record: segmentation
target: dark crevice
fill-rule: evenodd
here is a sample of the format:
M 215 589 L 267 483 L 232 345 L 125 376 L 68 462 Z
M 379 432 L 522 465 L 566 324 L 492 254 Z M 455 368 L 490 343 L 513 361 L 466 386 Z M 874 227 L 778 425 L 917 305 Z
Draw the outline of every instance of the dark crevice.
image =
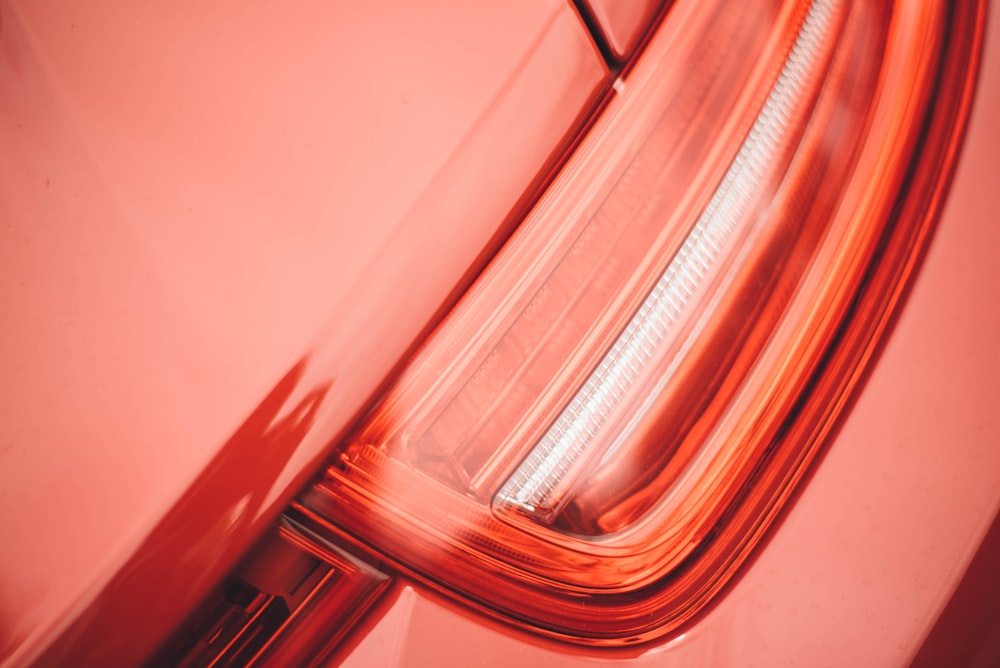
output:
M 621 71 L 623 64 L 614 53 L 596 18 L 593 14 L 585 0 L 573 0 L 573 5 L 581 18 L 610 72 L 616 77 Z

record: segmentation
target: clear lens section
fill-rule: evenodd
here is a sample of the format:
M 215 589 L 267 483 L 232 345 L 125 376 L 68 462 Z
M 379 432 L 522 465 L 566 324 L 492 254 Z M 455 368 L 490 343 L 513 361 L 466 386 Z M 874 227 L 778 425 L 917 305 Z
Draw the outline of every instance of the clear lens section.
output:
M 337 449 L 335 462 L 295 507 L 296 516 L 319 534 L 373 546 L 408 572 L 503 619 L 560 639 L 615 646 L 660 636 L 688 622 L 723 588 L 780 511 L 842 409 L 899 297 L 940 202 L 968 109 L 983 21 L 983 3 L 907 0 L 889 4 L 869 0 L 676 2 L 597 123 L 515 235 L 407 366 L 389 392 Z

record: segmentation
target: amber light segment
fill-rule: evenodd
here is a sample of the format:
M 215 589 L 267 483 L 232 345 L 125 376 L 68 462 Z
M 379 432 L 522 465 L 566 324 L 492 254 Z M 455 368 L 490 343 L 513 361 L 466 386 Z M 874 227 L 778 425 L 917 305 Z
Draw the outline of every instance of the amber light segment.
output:
M 968 112 L 982 30 L 983 3 L 788 0 L 730 7 L 731 3 L 676 3 L 601 119 L 529 218 L 370 415 L 342 445 L 324 478 L 302 497 L 296 511 L 317 533 L 371 546 L 409 573 L 501 619 L 563 640 L 609 646 L 649 640 L 683 628 L 720 592 L 766 533 L 831 430 L 902 293 L 939 207 Z M 637 343 L 621 376 L 637 374 L 618 403 L 582 414 L 609 413 L 604 423 L 572 428 L 590 440 L 541 450 L 538 481 L 514 475 L 593 375 L 662 279 L 703 220 L 712 218 L 712 198 L 734 186 L 732 236 L 719 237 L 699 283 L 661 341 Z M 637 252 L 586 325 L 564 326 L 574 305 L 602 293 L 568 280 L 559 299 L 532 303 L 558 271 L 576 271 L 570 250 L 594 223 L 614 240 L 631 239 L 629 219 L 654 228 L 648 252 Z M 496 352 L 526 312 L 540 328 L 516 358 Z M 657 162 L 660 173 L 638 169 L 657 151 L 701 156 L 698 163 Z M 596 242 L 593 252 L 612 262 L 626 246 Z M 756 150 L 753 179 L 728 178 Z M 627 222 L 602 227 L 626 194 Z M 458 401 L 468 404 L 448 417 L 449 435 L 431 429 Z M 509 483 L 534 488 L 511 505 Z M 466 394 L 486 377 L 492 389 L 484 395 Z M 421 456 L 430 433 L 440 440 Z

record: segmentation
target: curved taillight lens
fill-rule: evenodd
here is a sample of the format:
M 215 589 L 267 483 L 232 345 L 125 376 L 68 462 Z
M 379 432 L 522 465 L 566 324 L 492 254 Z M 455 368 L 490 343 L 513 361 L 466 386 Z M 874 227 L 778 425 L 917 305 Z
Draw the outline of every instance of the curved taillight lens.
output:
M 301 496 L 288 515 L 296 540 L 328 546 L 309 557 L 324 567 L 358 572 L 358 597 L 375 590 L 378 580 L 335 553 L 334 542 L 364 551 L 503 620 L 558 639 L 614 646 L 661 637 L 689 621 L 726 585 L 782 509 L 840 414 L 898 303 L 939 209 L 968 113 L 984 22 L 985 3 L 936 0 L 754 0 L 742 3 L 677 1 L 593 127 L 517 232 L 407 365 L 393 386 L 340 446 L 322 478 Z
M 606 111 L 548 192 L 491 265 L 408 365 L 396 384 L 340 448 L 324 478 L 303 496 L 295 512 L 318 531 L 377 549 L 405 570 L 500 617 L 559 638 L 594 644 L 618 644 L 658 637 L 687 621 L 718 592 L 759 541 L 817 452 L 882 332 L 937 210 L 968 107 L 983 18 L 982 3 L 755 0 L 749 3 L 677 2 Z
M 402 372 L 398 382 L 343 444 L 323 478 L 295 506 L 299 518 L 323 533 L 375 548 L 407 571 L 500 617 L 559 638 L 594 644 L 618 644 L 658 637 L 686 622 L 723 587 L 788 499 L 855 385 L 926 238 L 950 169 L 968 108 L 983 19 L 982 3 L 757 0 L 747 3 L 678 2 L 565 170 L 495 260 Z

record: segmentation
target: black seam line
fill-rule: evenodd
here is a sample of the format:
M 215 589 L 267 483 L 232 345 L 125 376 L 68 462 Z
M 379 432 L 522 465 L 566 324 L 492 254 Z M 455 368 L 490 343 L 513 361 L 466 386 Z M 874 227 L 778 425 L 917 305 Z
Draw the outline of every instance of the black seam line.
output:
M 614 77 L 618 76 L 622 70 L 623 64 L 614 54 L 599 24 L 587 4 L 587 0 L 572 0 L 572 4 L 586 27 L 591 38 L 601 55 L 606 65 Z

